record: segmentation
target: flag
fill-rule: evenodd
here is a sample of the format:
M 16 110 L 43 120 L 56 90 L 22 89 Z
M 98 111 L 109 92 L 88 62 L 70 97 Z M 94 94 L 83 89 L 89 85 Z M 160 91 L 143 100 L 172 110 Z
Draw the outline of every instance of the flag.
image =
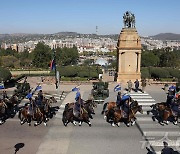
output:
M 115 92 L 121 90 L 121 85 L 119 84 L 115 86 L 114 91 Z
M 27 99 L 32 98 L 32 93 L 29 93 L 26 97 Z
M 42 90 L 42 89 L 41 85 L 39 85 L 35 88 L 35 92 L 36 91 Z
M 76 87 L 72 89 L 73 92 L 77 91 L 78 93 L 79 89 L 79 88 Z
M 53 59 L 50 63 L 50 68 L 51 70 L 55 70 L 55 60 Z
M 2 83 L 0 83 L 0 89 L 5 89 L 4 84 Z
M 130 97 L 130 95 L 123 95 L 122 97 L 122 101 L 128 100 Z
M 76 102 L 79 98 L 80 96 L 81 95 L 79 91 L 77 91 L 75 98 Z

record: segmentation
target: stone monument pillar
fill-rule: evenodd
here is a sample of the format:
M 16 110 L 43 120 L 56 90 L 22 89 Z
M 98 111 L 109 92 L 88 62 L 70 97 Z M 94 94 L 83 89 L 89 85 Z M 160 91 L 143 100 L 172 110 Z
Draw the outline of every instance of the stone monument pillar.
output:
M 141 41 L 139 36 L 135 27 L 135 16 L 134 18 L 134 23 L 132 23 L 132 18 L 131 21 L 127 21 L 126 17 L 127 13 L 129 13 L 129 15 L 134 15 L 130 13 L 131 12 L 126 12 L 123 18 L 124 18 L 124 25 L 125 23 L 124 29 L 123 27 L 119 36 L 117 47 L 118 63 L 117 83 L 118 82 L 128 82 L 126 81 L 131 80 L 133 81 L 137 79 L 140 80 L 141 78 L 140 68 L 141 64 Z

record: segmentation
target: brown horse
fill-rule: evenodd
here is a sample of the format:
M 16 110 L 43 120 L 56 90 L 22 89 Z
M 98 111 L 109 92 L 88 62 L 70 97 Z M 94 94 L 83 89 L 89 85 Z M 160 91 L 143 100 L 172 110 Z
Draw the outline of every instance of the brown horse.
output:
M 37 107 L 36 106 L 35 111 L 31 111 L 29 110 L 29 106 L 26 106 L 20 110 L 19 113 L 18 117 L 19 117 L 21 125 L 25 123 L 26 121 L 30 127 L 31 125 L 31 121 L 33 120 L 37 121 L 34 123 L 34 126 L 36 126 L 40 124 L 42 122 L 44 122 L 45 127 L 47 125 L 46 120 L 46 118 L 44 109 L 42 109 Z
M 63 115 L 62 121 L 64 125 L 64 126 L 68 126 L 66 125 L 70 122 L 74 124 L 75 125 L 76 125 L 75 121 L 79 122 L 79 126 L 81 126 L 82 122 L 83 122 L 87 123 L 91 128 L 91 124 L 89 118 L 90 118 L 90 114 L 93 114 L 94 112 L 93 106 L 89 103 L 83 105 L 85 106 L 80 109 L 80 116 L 78 117 L 74 115 L 74 107 L 72 107 L 72 104 L 71 102 L 71 105 L 70 104 L 66 104 L 67 105 L 64 110 Z M 69 105 L 71 106 L 71 107 L 72 108 L 68 108 Z
M 130 125 L 130 121 L 132 126 L 133 124 L 134 126 L 136 118 L 135 115 L 137 112 L 141 112 L 139 113 L 143 114 L 142 105 L 138 105 L 138 102 L 137 101 L 133 101 L 130 106 L 130 108 L 129 113 L 127 117 L 124 117 L 123 111 L 121 109 L 117 109 L 117 107 L 114 111 L 112 126 L 115 126 L 115 124 L 118 126 L 120 126 L 120 122 L 123 121 L 125 121 L 127 126 L 129 127 Z M 112 108 L 111 110 L 113 110 Z

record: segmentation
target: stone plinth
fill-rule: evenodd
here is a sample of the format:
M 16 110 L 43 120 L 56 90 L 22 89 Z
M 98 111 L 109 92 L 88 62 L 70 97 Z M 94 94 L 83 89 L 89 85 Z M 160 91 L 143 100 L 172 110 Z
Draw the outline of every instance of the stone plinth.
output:
M 141 62 L 141 41 L 136 29 L 134 28 L 123 28 L 119 36 L 117 47 L 118 57 L 118 73 L 117 82 L 125 82 L 131 79 L 132 80 L 138 79 L 139 81 L 141 78 L 140 68 Z

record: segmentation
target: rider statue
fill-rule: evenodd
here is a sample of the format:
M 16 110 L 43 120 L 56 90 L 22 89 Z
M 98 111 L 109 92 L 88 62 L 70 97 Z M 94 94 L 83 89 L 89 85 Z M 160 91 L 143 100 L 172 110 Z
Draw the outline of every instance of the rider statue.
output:
M 135 28 L 135 15 L 128 11 L 127 10 L 123 17 L 124 27 L 125 28 Z

